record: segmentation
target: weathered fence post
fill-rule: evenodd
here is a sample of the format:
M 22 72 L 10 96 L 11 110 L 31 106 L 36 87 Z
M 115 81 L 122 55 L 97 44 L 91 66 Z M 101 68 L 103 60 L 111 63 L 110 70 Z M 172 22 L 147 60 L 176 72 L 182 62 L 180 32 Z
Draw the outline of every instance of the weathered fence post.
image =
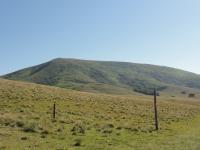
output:
M 156 130 L 160 129 L 158 127 L 158 118 L 157 105 L 157 93 L 155 88 L 154 91 L 154 106 L 155 120 L 155 130 Z
M 56 115 L 56 105 L 54 101 L 53 110 L 53 119 L 55 119 Z

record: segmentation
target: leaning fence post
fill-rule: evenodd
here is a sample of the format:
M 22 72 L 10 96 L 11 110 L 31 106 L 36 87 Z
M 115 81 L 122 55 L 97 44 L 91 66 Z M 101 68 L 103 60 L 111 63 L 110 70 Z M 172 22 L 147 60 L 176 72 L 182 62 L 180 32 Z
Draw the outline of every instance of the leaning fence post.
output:
M 158 127 L 158 118 L 157 105 L 157 93 L 155 88 L 154 91 L 154 109 L 155 117 L 154 115 L 155 119 L 154 117 L 155 121 L 155 130 L 156 130 L 160 129 Z

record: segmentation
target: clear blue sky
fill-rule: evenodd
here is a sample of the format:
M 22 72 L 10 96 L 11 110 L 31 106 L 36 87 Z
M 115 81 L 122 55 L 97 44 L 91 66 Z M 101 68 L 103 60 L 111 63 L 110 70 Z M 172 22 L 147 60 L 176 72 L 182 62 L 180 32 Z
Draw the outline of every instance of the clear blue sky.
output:
M 0 0 L 0 75 L 37 64 L 59 57 L 66 58 L 73 58 L 99 60 L 107 60 L 124 61 L 162 65 L 179 68 L 198 73 L 200 74 L 200 0 Z

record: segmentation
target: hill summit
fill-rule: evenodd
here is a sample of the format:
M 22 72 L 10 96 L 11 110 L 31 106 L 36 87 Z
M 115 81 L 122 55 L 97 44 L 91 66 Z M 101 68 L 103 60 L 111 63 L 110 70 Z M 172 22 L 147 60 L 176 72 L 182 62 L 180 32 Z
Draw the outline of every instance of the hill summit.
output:
M 200 89 L 200 75 L 185 71 L 173 68 L 144 64 L 140 64 L 123 62 L 101 61 L 95 61 L 72 59 L 68 59 L 58 58 L 51 61 L 35 66 L 17 71 L 10 74 L 3 76 L 2 78 L 14 80 L 25 81 L 42 84 L 77 90 L 83 91 L 98 92 L 106 93 L 123 94 L 130 94 L 136 92 L 147 94 L 151 94 L 154 88 L 161 91 L 169 87 L 174 86 L 192 88 L 196 89 Z

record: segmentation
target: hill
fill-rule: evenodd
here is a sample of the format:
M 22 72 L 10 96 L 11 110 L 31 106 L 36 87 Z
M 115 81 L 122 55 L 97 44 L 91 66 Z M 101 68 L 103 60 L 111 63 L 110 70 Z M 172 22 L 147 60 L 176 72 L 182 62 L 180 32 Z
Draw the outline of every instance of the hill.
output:
M 2 78 L 14 80 L 25 81 L 42 84 L 77 90 L 83 91 L 96 92 L 106 93 L 121 94 L 133 94 L 134 92 L 138 92 L 146 94 L 151 94 L 154 88 L 161 91 L 174 86 L 179 87 L 182 89 L 183 87 L 196 89 L 200 89 L 200 75 L 199 75 L 181 70 L 172 68 L 152 65 L 121 62 L 92 61 L 72 59 L 66 59 L 58 58 L 43 64 L 24 69 L 4 76 Z
M 61 150 L 67 149 L 88 150 L 92 149 L 127 150 L 135 149 L 136 150 L 166 150 L 171 149 L 178 150 L 187 149 L 185 150 L 198 149 L 199 143 L 200 104 L 198 100 L 185 98 L 161 96 L 158 99 L 159 131 L 154 131 L 153 111 L 152 102 L 152 96 L 138 95 L 127 96 L 123 95 L 118 96 L 114 95 L 99 94 L 75 91 L 66 89 L 30 83 L 19 82 L 0 79 L 0 149 L 5 150 L 14 150 L 28 149 L 33 150 L 50 149 L 54 150 L 57 149 Z M 54 102 L 56 102 L 56 119 L 52 119 L 52 110 Z

